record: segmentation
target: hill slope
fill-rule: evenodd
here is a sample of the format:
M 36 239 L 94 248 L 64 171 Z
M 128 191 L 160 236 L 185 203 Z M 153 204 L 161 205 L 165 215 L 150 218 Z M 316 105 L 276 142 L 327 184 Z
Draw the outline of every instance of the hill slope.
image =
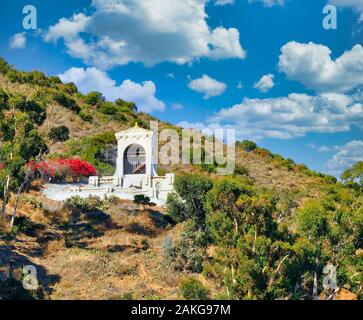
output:
M 171 268 L 170 262 L 165 259 L 167 248 L 174 244 L 193 249 L 200 230 L 194 229 L 189 220 L 177 224 L 168 216 L 165 208 L 149 207 L 143 210 L 129 202 L 113 198 L 105 199 L 90 198 L 84 201 L 76 198 L 64 204 L 50 201 L 40 193 L 41 186 L 36 182 L 21 198 L 14 229 L 9 232 L 5 227 L 6 220 L 0 219 L 0 284 L 10 265 L 15 273 L 15 278 L 20 279 L 21 266 L 31 264 L 37 267 L 41 290 L 32 293 L 37 298 L 66 299 L 131 299 L 172 299 L 181 298 L 180 285 L 185 277 L 195 276 L 209 291 L 212 298 L 226 298 L 224 288 L 209 263 L 217 256 L 219 243 L 209 244 L 201 249 L 197 245 L 195 251 L 177 253 L 183 256 L 191 255 L 193 259 L 202 252 L 206 272 L 194 274 L 184 269 L 183 263 L 177 268 Z M 74 84 L 64 84 L 56 77 L 47 77 L 39 72 L 18 72 L 0 59 L 0 97 L 5 95 L 9 101 L 3 111 L 0 98 L 0 109 L 5 120 L 12 118 L 15 112 L 26 112 L 31 119 L 38 119 L 45 111 L 46 117 L 35 128 L 40 137 L 44 139 L 50 150 L 45 157 L 79 157 L 95 165 L 99 174 L 114 174 L 115 132 L 131 127 L 136 122 L 147 129 L 149 121 L 157 119 L 149 115 L 137 112 L 135 105 L 127 101 L 106 102 L 99 93 L 80 94 Z M 229 180 L 217 175 L 213 165 L 182 165 L 160 166 L 159 172 L 174 172 L 178 175 L 196 173 L 200 176 L 207 177 L 218 187 L 219 180 L 229 186 L 248 189 L 253 200 L 263 216 L 271 205 L 274 231 L 261 237 L 261 258 L 266 251 L 269 255 L 265 260 L 272 264 L 261 268 L 262 278 L 266 278 L 265 272 L 273 272 L 286 258 L 274 260 L 277 251 L 290 250 L 286 257 L 294 254 L 292 265 L 313 251 L 307 244 L 309 240 L 296 233 L 297 225 L 296 212 L 312 199 L 322 199 L 332 218 L 332 231 L 337 232 L 336 216 L 340 216 L 342 210 L 360 212 L 361 199 L 353 191 L 335 183 L 333 178 L 311 171 L 306 167 L 257 147 L 246 151 L 242 144 L 237 144 L 235 175 Z M 22 291 L 20 283 L 6 282 L 0 290 L 0 297 L 27 297 L 28 293 Z M 69 129 L 69 140 L 54 143 L 49 135 L 52 129 L 63 125 Z M 249 234 L 256 228 L 253 224 L 238 247 L 254 238 Z M 182 130 L 160 120 L 158 129 L 169 128 Z M 9 199 L 8 215 L 15 205 L 15 194 Z M 358 240 L 349 250 L 350 256 L 362 244 Z M 243 251 L 239 247 L 221 251 L 230 254 Z M 268 252 L 269 237 L 274 240 L 272 252 Z M 301 287 L 312 285 L 311 275 Z M 349 229 L 355 234 L 360 232 L 355 225 Z M 290 298 L 295 294 L 290 292 L 284 293 L 283 297 Z M 274 197 L 266 197 L 269 191 Z M 254 245 L 251 255 L 256 254 Z M 310 268 L 311 258 L 306 264 Z M 324 251 L 327 244 L 323 241 Z M 349 270 L 356 270 L 349 265 Z M 333 242 L 337 239 L 334 233 Z

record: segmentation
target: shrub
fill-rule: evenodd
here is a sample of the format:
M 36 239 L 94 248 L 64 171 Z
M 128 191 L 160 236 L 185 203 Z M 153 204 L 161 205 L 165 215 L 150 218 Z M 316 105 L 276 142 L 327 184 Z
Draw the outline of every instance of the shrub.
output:
M 126 112 L 128 111 L 132 111 L 137 112 L 137 106 L 132 102 L 127 102 L 121 99 L 117 99 L 115 102 L 116 105 L 120 107 L 121 107 L 122 110 Z
M 113 116 L 114 119 L 125 122 L 127 119 L 123 113 L 124 111 L 118 106 L 111 102 L 104 102 L 98 107 L 98 111 L 104 114 Z
M 67 178 L 71 178 L 75 181 L 80 179 L 80 178 L 92 176 L 96 174 L 95 168 L 91 165 L 85 161 L 78 159 L 56 159 L 40 162 L 31 161 L 27 166 L 27 170 L 30 170 L 34 176 L 37 176 L 46 179 L 59 181 L 63 181 Z
M 180 291 L 183 297 L 187 300 L 207 300 L 209 299 L 209 295 L 210 293 L 208 289 L 204 287 L 202 283 L 196 279 L 192 277 L 187 279 L 183 280 L 180 286 Z
M 65 92 L 72 95 L 73 94 L 78 92 L 78 89 L 76 85 L 72 82 L 65 84 L 64 87 Z
M 93 117 L 92 116 L 89 112 L 82 110 L 79 114 L 80 117 L 83 121 L 91 123 L 93 121 Z
M 9 98 L 5 91 L 4 90 L 0 88 L 0 111 L 6 109 L 8 109 L 8 102 Z
M 237 147 L 239 147 L 248 152 L 251 152 L 257 149 L 257 144 L 254 142 L 248 140 L 244 140 L 242 141 L 237 141 L 236 143 Z
M 172 262 L 173 268 L 178 271 L 185 271 L 197 273 L 201 272 L 203 268 L 203 263 L 207 256 L 206 251 L 206 247 L 208 243 L 208 236 L 207 232 L 200 230 L 199 228 L 193 220 L 188 220 L 185 224 L 182 232 L 179 239 L 175 243 L 173 247 L 172 243 L 166 243 L 166 248 L 167 252 L 164 251 L 165 257 L 167 261 Z
M 168 214 L 177 222 L 184 221 L 188 219 L 193 219 L 197 223 L 199 227 L 203 228 L 205 220 L 205 200 L 207 192 L 212 188 L 212 183 L 209 179 L 202 176 L 194 175 L 183 175 L 177 177 L 174 184 L 177 195 L 171 195 L 167 200 Z
M 80 109 L 75 100 L 67 95 L 63 92 L 55 92 L 53 95 L 54 100 L 64 107 L 78 113 L 80 110 Z
M 150 245 L 147 239 L 142 239 L 141 241 L 142 249 L 145 250 L 149 249 L 150 247 Z
M 69 129 L 65 126 L 62 125 L 62 126 L 55 127 L 51 129 L 48 135 L 49 138 L 55 142 L 63 142 L 69 139 Z
M 0 57 L 0 73 L 4 74 L 8 72 L 11 68 L 8 64 L 4 59 Z
M 239 175 L 248 176 L 249 172 L 248 169 L 241 165 L 236 165 L 234 172 L 234 174 Z
M 155 204 L 150 201 L 150 198 L 144 195 L 135 195 L 134 198 L 134 203 L 138 205 L 142 205 L 143 206 L 143 210 L 145 210 L 145 207 L 148 206 L 155 206 Z
M 102 93 L 95 91 L 88 93 L 84 98 L 84 102 L 87 104 L 94 106 L 102 104 L 105 100 L 104 95 L 103 97 Z
M 57 76 L 53 76 L 49 77 L 49 78 L 51 82 L 51 83 L 56 84 L 60 84 L 62 83 L 61 79 Z
M 261 156 L 261 157 L 266 158 L 273 158 L 273 157 L 272 153 L 269 150 L 262 148 L 257 147 L 253 152 L 254 153 Z

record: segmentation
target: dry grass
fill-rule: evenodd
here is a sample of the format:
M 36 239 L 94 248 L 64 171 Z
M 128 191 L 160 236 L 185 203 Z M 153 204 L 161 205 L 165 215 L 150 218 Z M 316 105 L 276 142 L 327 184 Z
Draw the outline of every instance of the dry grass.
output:
M 49 212 L 33 211 L 28 204 L 21 204 L 19 214 L 35 222 L 43 221 L 46 229 L 37 231 L 36 235 L 32 237 L 18 232 L 15 239 L 6 242 L 12 248 L 11 255 L 21 257 L 20 261 L 26 261 L 37 266 L 43 270 L 40 274 L 40 281 L 49 292 L 50 299 L 117 299 L 128 293 L 132 293 L 133 298 L 146 299 L 178 299 L 179 283 L 186 276 L 170 269 L 169 265 L 165 264 L 163 254 L 163 245 L 166 235 L 178 233 L 179 225 L 175 231 L 169 226 L 161 224 L 162 214 L 159 208 L 135 214 L 134 205 L 126 201 L 122 201 L 104 212 L 109 215 L 112 223 L 107 226 L 104 224 L 94 225 L 94 237 L 83 237 L 72 245 L 65 239 L 70 232 L 61 228 Z M 6 241 L 0 239 L 0 246 L 4 245 Z M 57 214 L 66 216 L 66 213 L 57 211 Z M 22 266 L 19 262 L 14 268 Z M 50 277 L 57 280 L 50 281 Z

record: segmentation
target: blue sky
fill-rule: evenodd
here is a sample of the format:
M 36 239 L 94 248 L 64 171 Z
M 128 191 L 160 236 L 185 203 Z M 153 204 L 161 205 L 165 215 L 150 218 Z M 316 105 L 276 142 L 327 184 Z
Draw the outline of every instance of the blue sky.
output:
M 100 90 L 110 99 L 122 98 L 136 101 L 140 109 L 172 123 L 199 128 L 222 126 L 235 128 L 239 139 L 251 139 L 274 152 L 306 164 L 313 169 L 336 175 L 355 162 L 363 159 L 363 95 L 361 91 L 363 84 L 363 0 L 209 0 L 112 0 L 38 1 L 4 0 L 0 14 L 3 27 L 0 31 L 0 55 L 17 68 L 25 70 L 39 69 L 50 75 L 61 75 L 62 80 L 75 82 L 83 92 Z M 23 6 L 33 4 L 37 10 L 37 30 L 23 30 Z M 323 29 L 323 9 L 328 3 L 337 7 L 337 30 Z

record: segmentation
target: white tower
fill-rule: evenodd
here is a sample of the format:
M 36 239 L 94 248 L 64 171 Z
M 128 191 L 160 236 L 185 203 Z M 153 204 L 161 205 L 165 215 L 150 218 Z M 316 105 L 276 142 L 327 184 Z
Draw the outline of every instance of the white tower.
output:
M 115 184 L 123 187 L 124 188 L 129 188 L 130 186 L 141 187 L 142 182 L 145 178 L 150 177 L 157 176 L 156 169 L 156 163 L 158 148 L 158 143 L 156 134 L 152 131 L 141 128 L 136 123 L 135 127 L 116 133 L 116 137 L 118 146 L 117 161 L 117 169 L 114 178 Z

